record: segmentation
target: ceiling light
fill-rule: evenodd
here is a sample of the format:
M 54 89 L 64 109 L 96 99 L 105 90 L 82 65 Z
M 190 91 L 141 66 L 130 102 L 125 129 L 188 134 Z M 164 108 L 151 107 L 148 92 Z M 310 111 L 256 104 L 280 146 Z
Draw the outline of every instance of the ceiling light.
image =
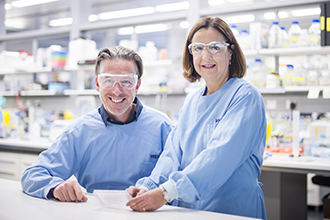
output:
M 49 21 L 49 26 L 53 27 L 62 26 L 71 25 L 73 21 L 74 20 L 70 17 L 67 18 L 55 19 Z
M 139 34 L 142 33 L 146 33 L 155 32 L 164 31 L 168 29 L 166 24 L 154 24 L 150 25 L 146 25 L 136 26 L 135 29 L 135 33 Z
M 12 7 L 11 4 L 7 3 L 5 5 L 5 10 L 9 10 L 13 8 Z
M 157 12 L 167 12 L 172 11 L 183 10 L 188 9 L 190 5 L 189 2 L 180 2 L 176 3 L 160 5 L 156 6 L 155 8 Z
M 267 20 L 275 20 L 276 18 L 276 14 L 273 12 L 268 12 L 264 13 L 264 19 Z
M 121 28 L 117 29 L 117 34 L 120 35 L 130 35 L 134 34 L 134 27 L 123 27 L 125 28 Z
M 23 29 L 26 28 L 27 24 L 27 21 L 25 19 L 21 18 L 12 18 L 10 19 L 6 19 L 5 22 L 5 26 L 19 29 Z
M 291 15 L 295 17 L 307 16 L 316 15 L 320 15 L 321 11 L 321 9 L 319 8 L 311 8 L 307 9 L 295 10 L 291 11 Z
M 180 22 L 179 26 L 183 29 L 185 29 L 189 28 L 189 22 L 187 21 L 184 21 Z
M 227 17 L 224 19 L 227 23 L 231 24 L 244 23 L 253 22 L 255 20 L 255 16 L 252 14 L 247 14 L 245 15 L 233 16 Z
M 233 3 L 237 3 L 248 2 L 252 2 L 255 0 L 225 0 L 228 2 Z
M 89 21 L 92 22 L 99 20 L 98 19 L 98 15 L 92 14 L 90 14 L 88 18 Z
M 47 3 L 51 2 L 60 1 L 58 0 L 17 0 L 19 1 L 14 1 L 10 3 L 12 5 L 10 6 L 17 7 L 25 7 L 35 5 Z
M 220 5 L 221 4 L 225 4 L 225 1 L 223 0 L 208 0 L 208 4 L 211 6 Z
M 150 14 L 155 13 L 155 9 L 152 7 L 145 7 L 141 8 L 138 8 L 123 10 L 108 12 L 101 13 L 98 15 L 98 19 L 103 20 L 114 19 L 119 18 L 130 17 L 134 16 Z
M 289 13 L 285 11 L 279 11 L 278 13 L 278 17 L 281 19 L 290 17 L 289 16 Z

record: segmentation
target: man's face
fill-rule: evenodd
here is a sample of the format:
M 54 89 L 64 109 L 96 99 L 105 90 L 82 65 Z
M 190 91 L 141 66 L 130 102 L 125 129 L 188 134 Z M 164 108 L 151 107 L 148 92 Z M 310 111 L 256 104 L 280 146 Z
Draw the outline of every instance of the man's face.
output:
M 120 59 L 113 59 L 109 60 L 105 60 L 101 62 L 101 69 L 100 73 L 95 80 L 96 84 L 96 88 L 99 93 L 100 98 L 108 114 L 113 118 L 118 121 L 124 122 L 129 119 L 133 111 L 134 107 L 133 103 L 136 94 L 141 83 L 140 79 L 137 79 L 133 76 L 137 74 L 137 70 L 135 62 L 130 60 Z M 127 86 L 127 83 L 131 82 L 132 77 L 136 79 L 136 83 L 132 86 Z

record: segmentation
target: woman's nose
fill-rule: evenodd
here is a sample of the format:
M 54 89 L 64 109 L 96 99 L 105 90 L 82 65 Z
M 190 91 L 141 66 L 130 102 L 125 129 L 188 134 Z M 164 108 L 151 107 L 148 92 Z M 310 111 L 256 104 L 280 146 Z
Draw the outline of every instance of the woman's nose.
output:
M 202 53 L 203 60 L 204 59 L 210 59 L 208 58 L 212 57 L 212 55 L 206 47 L 204 47 Z

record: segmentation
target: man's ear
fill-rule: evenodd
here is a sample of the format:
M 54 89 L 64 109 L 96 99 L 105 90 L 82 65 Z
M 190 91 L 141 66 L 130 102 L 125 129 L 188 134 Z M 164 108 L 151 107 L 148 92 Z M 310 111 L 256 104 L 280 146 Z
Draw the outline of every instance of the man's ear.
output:
M 95 80 L 96 89 L 99 93 L 99 90 L 100 86 L 99 85 L 97 76 L 96 75 Z
M 141 79 L 138 79 L 138 80 L 135 90 L 136 90 L 135 93 L 137 94 L 140 86 L 141 84 Z

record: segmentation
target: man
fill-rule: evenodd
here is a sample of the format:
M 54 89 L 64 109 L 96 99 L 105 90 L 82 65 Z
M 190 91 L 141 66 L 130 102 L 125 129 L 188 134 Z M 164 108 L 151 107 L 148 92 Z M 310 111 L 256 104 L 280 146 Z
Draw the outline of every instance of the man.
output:
M 166 115 L 142 104 L 135 96 L 141 84 L 141 78 L 143 71 L 143 65 L 140 56 L 133 50 L 120 46 L 102 49 L 97 57 L 95 70 L 96 76 L 95 81 L 97 90 L 103 104 L 98 108 L 77 119 L 72 125 L 68 126 L 54 142 L 50 148 L 40 154 L 36 162 L 24 172 L 21 181 L 23 191 L 29 195 L 44 198 L 55 198 L 61 201 L 87 201 L 87 197 L 83 192 L 80 185 L 86 188 L 87 192 L 91 192 L 95 189 L 118 189 L 123 190 L 136 182 L 139 178 L 150 175 L 163 149 L 168 135 L 173 127 L 172 123 Z M 67 181 L 73 174 L 77 180 Z

